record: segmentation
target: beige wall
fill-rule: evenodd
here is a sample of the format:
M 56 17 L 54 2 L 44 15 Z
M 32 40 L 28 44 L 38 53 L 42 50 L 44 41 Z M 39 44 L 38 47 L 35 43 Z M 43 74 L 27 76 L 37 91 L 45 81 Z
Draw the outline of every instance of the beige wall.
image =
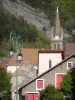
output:
M 51 84 L 55 86 L 55 73 L 67 73 L 67 62 L 75 62 L 75 58 L 73 56 L 72 58 L 67 61 L 66 61 L 62 64 L 52 70 L 39 78 L 37 79 L 44 79 L 44 84 L 45 88 L 48 84 Z M 38 92 L 36 89 L 36 79 L 35 81 L 26 86 L 27 87 L 22 88 L 22 95 L 25 95 L 25 92 Z
M 14 73 L 16 70 L 16 66 L 7 66 L 7 72 Z M 17 66 L 18 69 L 20 66 Z
M 39 69 L 38 73 L 40 74 L 44 72 L 49 69 L 49 59 L 51 62 L 51 67 L 55 67 L 54 66 L 62 61 L 62 54 L 60 53 L 39 53 L 39 66 L 38 64 Z

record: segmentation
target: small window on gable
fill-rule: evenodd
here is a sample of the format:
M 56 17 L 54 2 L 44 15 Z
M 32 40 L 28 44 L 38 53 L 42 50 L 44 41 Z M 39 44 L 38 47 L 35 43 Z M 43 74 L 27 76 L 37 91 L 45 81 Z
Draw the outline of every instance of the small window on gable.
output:
M 44 89 L 44 79 L 37 79 L 36 82 L 36 90 L 40 90 Z
M 71 62 L 67 62 L 67 69 L 71 69 L 73 67 L 73 63 Z

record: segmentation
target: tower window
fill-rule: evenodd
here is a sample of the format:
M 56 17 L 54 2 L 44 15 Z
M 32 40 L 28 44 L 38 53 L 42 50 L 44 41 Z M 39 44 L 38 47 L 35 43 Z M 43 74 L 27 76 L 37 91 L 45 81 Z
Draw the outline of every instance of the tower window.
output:
M 56 49 L 56 44 L 54 44 L 54 49 Z
M 60 44 L 58 44 L 58 50 L 60 48 Z

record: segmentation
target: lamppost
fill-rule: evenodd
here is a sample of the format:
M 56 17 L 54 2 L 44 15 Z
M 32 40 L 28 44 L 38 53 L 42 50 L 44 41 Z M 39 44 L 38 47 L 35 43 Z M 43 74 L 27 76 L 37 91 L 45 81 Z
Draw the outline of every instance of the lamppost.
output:
M 6 96 L 4 95 L 8 92 L 6 91 L 4 91 L 0 93 L 0 100 L 2 100 L 3 96 Z
M 71 100 L 71 98 L 68 94 L 67 96 L 63 96 L 63 100 Z
M 21 48 L 23 48 L 23 42 L 21 36 L 16 37 L 15 31 L 14 33 L 13 30 L 10 34 L 10 41 L 11 45 L 10 54 L 11 58 L 14 54 L 14 50 L 12 46 L 13 46 L 14 43 L 16 47 L 15 53 L 16 55 L 16 100 L 18 100 L 18 62 L 21 61 L 22 61 L 22 59 Z M 18 55 L 18 51 L 19 49 L 19 53 Z

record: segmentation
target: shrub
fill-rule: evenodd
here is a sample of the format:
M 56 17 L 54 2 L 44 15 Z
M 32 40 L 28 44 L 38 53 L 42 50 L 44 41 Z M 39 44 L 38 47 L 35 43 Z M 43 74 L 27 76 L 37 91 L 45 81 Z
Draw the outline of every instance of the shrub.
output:
M 50 85 L 48 85 L 44 90 L 40 91 L 40 100 L 62 100 L 63 96 L 63 92 L 59 89 L 55 89 L 55 87 Z

